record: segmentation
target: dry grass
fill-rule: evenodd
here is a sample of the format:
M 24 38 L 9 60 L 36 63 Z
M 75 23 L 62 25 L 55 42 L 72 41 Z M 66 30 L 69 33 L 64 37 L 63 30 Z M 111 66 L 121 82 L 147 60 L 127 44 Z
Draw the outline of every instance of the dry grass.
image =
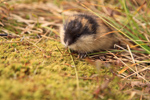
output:
M 81 2 L 73 0 L 69 2 L 66 0 L 56 0 L 52 1 L 44 0 L 33 0 L 35 1 L 27 0 L 11 0 L 6 1 L 0 0 L 0 34 L 5 36 L 0 36 L 0 98 L 3 100 L 27 100 L 55 99 L 66 100 L 71 99 L 79 100 L 90 99 L 95 100 L 100 99 L 109 100 L 107 99 L 120 100 L 136 100 L 149 99 L 150 87 L 150 40 L 150 29 L 149 31 L 150 24 L 149 22 L 150 18 L 149 1 L 144 3 L 139 0 L 127 0 L 126 3 L 122 0 L 113 0 L 109 2 L 105 2 L 98 0 L 93 1 L 91 0 L 85 0 Z M 86 59 L 78 59 L 77 54 L 72 54 L 65 49 L 63 47 L 60 42 L 59 35 L 59 30 L 66 16 L 79 12 L 92 13 L 98 16 L 117 30 L 126 45 L 126 48 L 116 45 L 116 49 L 108 51 L 99 52 L 91 54 Z

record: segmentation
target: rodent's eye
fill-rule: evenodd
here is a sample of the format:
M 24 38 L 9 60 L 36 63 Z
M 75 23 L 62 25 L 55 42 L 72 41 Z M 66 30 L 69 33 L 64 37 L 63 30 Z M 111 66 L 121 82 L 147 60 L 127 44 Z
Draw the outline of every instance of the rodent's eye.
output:
M 80 34 L 77 34 L 76 37 L 80 37 Z

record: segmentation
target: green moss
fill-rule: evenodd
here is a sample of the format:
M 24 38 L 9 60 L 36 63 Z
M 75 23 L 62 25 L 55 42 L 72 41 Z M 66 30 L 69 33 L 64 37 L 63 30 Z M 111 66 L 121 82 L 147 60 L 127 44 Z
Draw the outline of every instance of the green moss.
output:
M 100 68 L 96 68 L 96 66 L 90 64 L 86 61 L 78 59 L 76 53 L 74 57 L 74 63 L 71 57 L 68 52 L 64 49 L 62 45 L 59 41 L 59 37 L 48 28 L 41 28 L 41 23 L 38 23 L 31 29 L 36 30 L 40 29 L 44 31 L 39 34 L 45 34 L 45 29 L 46 31 L 50 30 L 49 34 L 47 34 L 47 37 L 54 38 L 55 40 L 50 39 L 42 37 L 40 41 L 37 37 L 37 33 L 32 32 L 29 34 L 21 34 L 23 30 L 14 28 L 16 27 L 14 26 L 23 28 L 27 27 L 27 24 L 19 22 L 13 19 L 8 20 L 4 19 L 3 23 L 5 24 L 4 29 L 8 30 L 8 32 L 18 35 L 27 37 L 20 42 L 21 38 L 0 38 L 0 42 L 7 41 L 11 41 L 12 43 L 0 43 L 0 100 L 125 100 L 130 99 L 131 94 L 124 92 L 126 88 L 121 90 L 121 86 L 120 85 L 122 81 L 116 74 L 119 68 L 111 65 L 108 67 L 104 65 L 100 64 Z M 46 0 L 26 0 L 22 2 L 29 4 L 33 2 L 49 2 Z M 62 6 L 60 4 L 69 0 L 55 0 L 51 1 L 57 5 Z M 17 10 L 16 14 L 20 15 L 21 17 L 25 16 L 25 19 L 30 19 L 29 14 L 21 16 L 20 12 Z M 133 20 L 132 24 L 139 29 L 138 25 Z M 40 15 L 48 15 L 46 10 L 46 13 L 44 13 L 45 10 L 40 9 L 40 10 L 44 12 Z M 36 13 L 35 12 L 35 20 L 41 16 Z M 77 70 L 79 81 L 77 79 L 75 69 L 75 65 Z M 144 88 L 137 87 L 138 90 L 142 90 Z M 13 43 L 14 41 L 18 41 L 18 43 Z M 139 37 L 144 36 L 138 34 Z M 71 2 L 73 3 L 76 1 L 74 0 Z M 99 1 L 98 4 L 102 4 Z M 120 6 L 120 3 L 116 4 Z M 98 9 L 102 9 L 99 6 Z M 60 21 L 56 21 L 57 24 Z M 104 53 L 109 53 L 107 52 L 101 52 Z M 20 3 L 22 1 L 17 1 Z M 116 25 L 119 26 L 117 22 Z M 133 27 L 129 25 L 128 27 Z M 58 32 L 58 27 L 56 29 Z M 115 52 L 120 52 L 116 50 Z M 137 98 L 140 96 L 132 98 Z M 55 30 L 55 26 L 53 29 Z M 53 17 L 51 18 L 55 17 L 51 15 Z M 145 38 L 142 39 L 145 40 Z
M 1 63 L 1 67 L 0 71 L 1 75 L 0 80 L 0 98 L 9 100 L 10 99 L 18 99 L 22 100 L 26 99 L 31 100 L 36 99 L 34 100 L 49 99 L 56 99 L 60 100 L 73 99 L 81 98 L 82 100 L 87 99 L 95 99 L 97 98 L 93 98 L 93 92 L 100 84 L 96 82 L 98 81 L 92 80 L 83 80 L 82 78 L 90 77 L 98 72 L 97 71 L 92 65 L 91 65 L 84 61 L 81 61 L 75 57 L 74 61 L 75 61 L 78 71 L 78 77 L 82 77 L 79 81 L 80 91 L 77 91 L 77 87 L 74 68 L 66 64 L 72 64 L 71 58 L 68 55 L 64 56 L 62 55 L 56 46 L 56 44 L 63 53 L 65 51 L 64 50 L 61 44 L 55 41 L 47 40 L 49 41 L 43 41 L 39 44 L 41 48 L 43 48 L 47 51 L 51 51 L 50 58 L 46 58 L 43 56 L 43 52 L 37 49 L 36 47 L 32 46 L 23 45 L 20 43 L 16 45 L 15 46 L 15 47 L 17 51 L 14 51 L 14 45 L 10 44 L 4 44 L 0 46 L 1 50 L 2 53 L 3 51 L 3 55 L 0 61 Z M 113 84 L 111 85 L 110 83 L 110 87 L 113 85 L 113 91 L 118 91 L 119 89 L 117 84 Z M 105 74 L 110 74 L 109 70 L 105 69 L 100 73 Z M 4 59 L 6 55 L 7 57 L 8 58 Z M 44 43 L 46 45 L 41 45 Z M 79 95 L 76 93 L 80 93 Z

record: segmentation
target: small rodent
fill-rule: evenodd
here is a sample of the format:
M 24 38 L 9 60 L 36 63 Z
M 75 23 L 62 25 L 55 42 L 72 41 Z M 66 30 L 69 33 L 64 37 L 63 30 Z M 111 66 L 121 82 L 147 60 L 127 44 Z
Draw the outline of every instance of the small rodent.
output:
M 118 39 L 117 39 L 115 34 L 114 33 L 106 34 L 108 33 L 112 31 L 114 31 L 109 27 L 99 18 L 97 16 L 84 14 L 75 14 L 77 15 L 70 16 L 66 21 L 60 34 L 61 43 L 72 50 L 78 52 L 79 54 L 83 54 L 90 53 L 96 51 L 103 50 L 107 50 L 113 47 L 113 46 L 117 41 L 118 43 Z

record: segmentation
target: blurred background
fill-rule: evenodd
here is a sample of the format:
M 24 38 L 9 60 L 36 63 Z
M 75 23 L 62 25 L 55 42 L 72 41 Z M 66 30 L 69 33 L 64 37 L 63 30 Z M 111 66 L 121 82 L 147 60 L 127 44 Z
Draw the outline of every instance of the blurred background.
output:
M 149 75 L 150 71 L 150 9 L 150 0 L 0 0 L 0 100 L 51 100 L 56 100 L 107 100 L 148 100 L 150 97 L 150 85 L 149 83 L 150 79 Z M 100 52 L 91 55 L 83 60 L 79 59 L 77 54 L 70 54 L 63 46 L 60 42 L 59 33 L 61 28 L 67 17 L 77 13 L 90 13 L 106 20 L 118 33 L 126 45 L 126 48 L 116 46 L 115 50 Z

